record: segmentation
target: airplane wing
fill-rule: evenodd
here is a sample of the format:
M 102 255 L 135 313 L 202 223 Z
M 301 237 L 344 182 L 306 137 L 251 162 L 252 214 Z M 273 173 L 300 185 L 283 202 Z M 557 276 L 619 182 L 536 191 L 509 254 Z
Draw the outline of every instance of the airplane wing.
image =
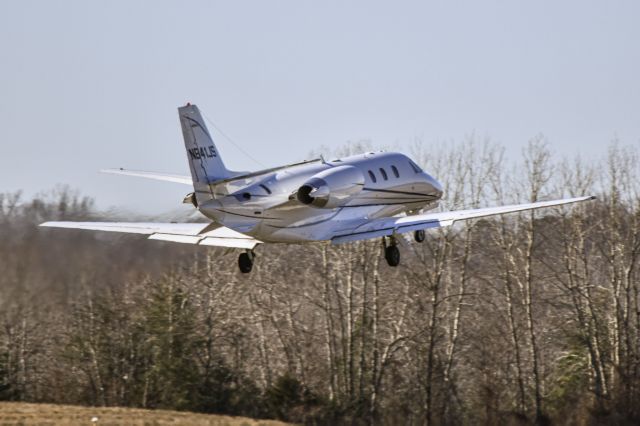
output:
M 214 223 L 139 223 L 117 222 L 45 222 L 39 226 L 114 232 L 129 233 L 149 235 L 148 239 L 202 245 L 252 249 L 258 244 L 262 242 L 251 237 Z
M 116 169 L 104 169 L 99 171 L 103 173 L 115 174 L 139 177 L 150 179 L 165 181 L 184 184 L 192 186 L 193 184 L 192 178 L 190 176 L 144 171 L 132 170 L 128 170 L 121 168 Z
M 367 221 L 351 229 L 340 233 L 332 238 L 332 243 L 336 244 L 373 238 L 387 236 L 395 234 L 448 226 L 452 225 L 455 221 L 472 219 L 495 215 L 555 206 L 594 199 L 596 198 L 592 196 L 582 197 L 513 205 L 467 210 L 444 212 L 435 212 L 403 217 L 381 218 Z

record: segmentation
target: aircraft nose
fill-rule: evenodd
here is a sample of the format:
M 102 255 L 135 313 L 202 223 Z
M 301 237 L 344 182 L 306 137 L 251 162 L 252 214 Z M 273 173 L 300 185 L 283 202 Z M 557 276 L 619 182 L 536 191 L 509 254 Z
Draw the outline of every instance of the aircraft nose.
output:
M 443 192 L 443 188 L 442 186 L 437 180 L 427 173 L 423 173 L 426 183 L 432 187 L 434 192 L 438 192 L 438 196 L 441 196 Z

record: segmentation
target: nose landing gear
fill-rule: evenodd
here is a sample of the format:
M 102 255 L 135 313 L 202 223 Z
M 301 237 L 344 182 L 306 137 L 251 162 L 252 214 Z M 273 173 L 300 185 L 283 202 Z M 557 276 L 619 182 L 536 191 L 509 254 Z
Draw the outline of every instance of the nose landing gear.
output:
M 414 233 L 414 238 L 416 242 L 421 243 L 425 240 L 425 230 L 416 230 Z
M 240 254 L 238 260 L 238 264 L 239 268 L 242 273 L 247 273 L 251 272 L 255 255 L 253 251 L 249 250 L 245 252 Z

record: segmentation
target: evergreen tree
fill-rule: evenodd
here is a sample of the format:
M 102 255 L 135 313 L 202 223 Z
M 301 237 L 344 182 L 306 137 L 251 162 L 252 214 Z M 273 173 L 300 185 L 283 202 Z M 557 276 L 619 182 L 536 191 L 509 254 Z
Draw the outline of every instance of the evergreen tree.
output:
M 9 374 L 7 364 L 8 358 L 8 354 L 5 352 L 0 352 L 0 401 L 11 400 L 11 387 L 9 381 Z
M 200 343 L 195 333 L 194 314 L 188 295 L 173 276 L 169 276 L 150 286 L 150 291 L 145 310 L 145 326 L 147 337 L 145 351 L 150 360 L 150 367 L 146 379 L 151 385 L 148 390 L 147 405 L 154 407 L 181 409 L 191 409 L 197 392 L 199 372 L 197 366 L 193 361 L 194 352 Z

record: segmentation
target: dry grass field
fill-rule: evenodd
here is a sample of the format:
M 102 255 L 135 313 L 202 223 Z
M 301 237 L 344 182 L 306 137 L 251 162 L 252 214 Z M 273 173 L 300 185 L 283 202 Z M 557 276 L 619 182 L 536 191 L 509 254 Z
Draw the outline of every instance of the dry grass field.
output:
M 224 426 L 285 426 L 283 422 L 268 420 L 258 420 L 247 418 L 162 410 L 150 410 L 115 407 L 109 407 L 103 408 L 48 404 L 35 404 L 8 402 L 0 402 L 0 425 L 132 425 L 148 426 L 155 425 L 201 425 Z

